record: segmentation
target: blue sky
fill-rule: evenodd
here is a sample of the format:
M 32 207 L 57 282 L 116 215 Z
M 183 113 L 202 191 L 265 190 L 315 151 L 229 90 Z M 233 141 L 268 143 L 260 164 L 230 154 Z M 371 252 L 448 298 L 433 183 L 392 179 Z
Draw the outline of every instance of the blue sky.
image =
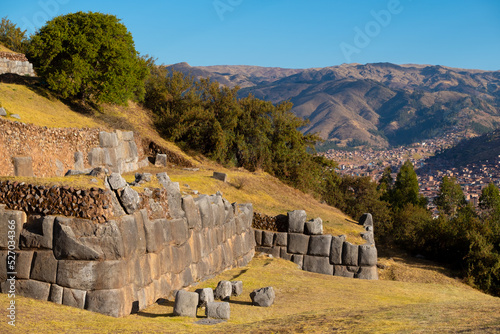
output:
M 409 63 L 443 65 L 455 67 L 500 70 L 500 0 L 352 0 L 175 0 L 151 1 L 39 0 L 20 0 L 16 1 L 3 1 L 0 5 L 0 17 L 6 16 L 19 26 L 31 33 L 52 17 L 78 11 L 91 11 L 112 14 L 120 18 L 132 34 L 138 51 L 158 58 L 159 63 L 171 64 L 185 61 L 192 65 L 252 65 L 297 68 L 323 67 L 351 63 L 390 62 L 400 64 Z

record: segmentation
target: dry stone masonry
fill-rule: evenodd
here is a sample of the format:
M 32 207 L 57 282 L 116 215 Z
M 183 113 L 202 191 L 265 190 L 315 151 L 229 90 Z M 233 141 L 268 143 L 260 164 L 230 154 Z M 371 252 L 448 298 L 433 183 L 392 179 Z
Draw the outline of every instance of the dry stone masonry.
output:
M 375 246 L 373 234 L 373 220 L 371 214 L 364 214 L 360 220 L 366 231 L 361 234 L 366 241 L 365 245 L 356 245 L 347 241 L 344 235 L 337 236 L 323 235 L 322 220 L 318 218 L 306 222 L 306 212 L 302 210 L 297 210 L 288 213 L 288 232 L 283 232 L 260 230 L 255 230 L 256 251 L 269 254 L 277 258 L 281 258 L 292 261 L 304 270 L 323 274 L 364 279 L 378 279 L 377 266 L 377 250 Z M 270 221 L 267 217 L 257 216 L 261 220 L 253 225 L 262 224 L 262 220 Z
M 39 212 L 42 207 L 31 204 L 29 196 L 49 201 L 52 188 L 39 188 L 10 183 L 3 185 L 0 201 L 13 197 L 8 192 L 21 194 L 18 188 L 26 186 L 26 196 L 17 198 L 16 203 L 4 203 L 0 208 L 0 289 L 5 293 L 8 289 L 6 260 L 8 255 L 7 222 L 15 221 L 16 269 L 16 289 L 18 294 L 29 297 L 58 303 L 118 317 L 139 311 L 152 304 L 159 298 L 172 297 L 173 293 L 196 282 L 216 275 L 224 270 L 245 265 L 251 260 L 254 254 L 255 241 L 252 226 L 253 209 L 251 204 L 231 204 L 219 193 L 211 196 L 181 197 L 178 184 L 170 181 L 166 173 L 156 175 L 167 194 L 155 201 L 152 197 L 134 196 L 135 191 L 116 174 L 107 181 L 109 189 L 96 192 L 76 195 L 77 190 L 67 189 L 67 196 L 72 196 L 69 207 L 78 202 L 79 195 L 82 201 L 101 196 L 102 203 L 93 202 L 101 210 L 111 209 L 112 213 L 102 221 L 65 216 L 53 212 L 53 206 L 49 206 L 49 212 Z M 196 309 L 199 301 L 196 293 L 192 297 Z M 63 201 L 65 197 L 59 188 L 59 198 Z M 124 199 L 124 195 L 129 196 L 129 203 Z M 178 306 L 179 313 L 185 308 Z M 143 202 L 150 203 L 149 209 Z
M 9 73 L 17 74 L 23 76 L 27 75 L 28 76 L 36 76 L 34 71 L 33 66 L 28 60 L 24 54 L 18 54 L 6 52 L 0 52 L 0 74 Z

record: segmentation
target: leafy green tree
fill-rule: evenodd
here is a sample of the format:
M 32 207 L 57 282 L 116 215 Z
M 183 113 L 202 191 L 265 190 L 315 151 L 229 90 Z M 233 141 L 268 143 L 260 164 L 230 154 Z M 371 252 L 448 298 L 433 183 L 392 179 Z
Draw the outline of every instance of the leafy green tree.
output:
M 86 102 L 97 104 L 103 102 L 125 104 L 129 99 L 134 98 L 141 100 L 144 96 L 144 81 L 148 74 L 145 60 L 138 57 L 131 34 L 115 15 L 89 12 L 88 13 L 78 12 L 57 17 L 48 22 L 31 39 L 27 56 L 33 62 L 36 72 L 48 85 L 50 89 L 58 93 L 64 98 L 76 98 Z
M 425 198 L 419 194 L 419 186 L 417 176 L 410 160 L 406 160 L 400 169 L 393 187 L 390 193 L 390 202 L 394 209 L 401 209 L 407 204 L 411 204 L 424 207 L 428 204 Z
M 25 53 L 28 39 L 26 35 L 26 30 L 22 31 L 17 25 L 10 21 L 7 16 L 1 19 L 0 26 L 0 42 L 5 46 L 15 52 Z
M 493 183 L 489 183 L 487 187 L 483 188 L 481 195 L 479 199 L 479 208 L 483 211 L 485 218 L 489 218 L 497 220 L 500 220 L 500 191 Z
M 460 185 L 457 183 L 455 178 L 451 178 L 444 176 L 441 183 L 439 192 L 437 197 L 435 198 L 434 202 L 441 213 L 452 217 L 456 215 L 458 210 L 466 205 L 466 200 Z

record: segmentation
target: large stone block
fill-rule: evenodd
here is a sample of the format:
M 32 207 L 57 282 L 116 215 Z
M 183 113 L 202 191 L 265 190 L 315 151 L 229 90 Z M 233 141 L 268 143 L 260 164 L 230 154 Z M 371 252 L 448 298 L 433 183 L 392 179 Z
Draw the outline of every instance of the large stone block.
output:
M 179 245 L 183 244 L 188 240 L 189 236 L 189 232 L 188 225 L 186 219 L 182 218 L 177 218 L 179 219 L 173 219 L 168 221 L 170 227 L 169 229 L 171 234 L 169 239 L 168 240 L 169 242 L 173 242 L 175 245 Z
M 167 156 L 166 154 L 162 154 L 158 153 L 156 156 L 155 161 L 155 166 L 158 167 L 166 167 L 167 165 Z
M 330 262 L 335 265 L 341 265 L 342 263 L 342 254 L 343 244 L 347 236 L 343 235 L 339 235 L 341 236 L 333 236 L 332 238 L 331 249 L 330 258 Z
M 202 227 L 205 228 L 214 226 L 215 222 L 214 221 L 214 216 L 211 204 L 209 203 L 208 196 L 204 195 L 195 199 L 195 201 L 199 209 L 200 214 L 202 223 Z
M 333 275 L 334 270 L 333 269 L 333 265 L 329 263 L 329 259 L 328 257 L 320 256 L 313 256 L 305 255 L 304 257 L 303 270 L 307 271 L 312 272 L 330 275 Z
M 128 284 L 128 269 L 125 261 L 84 261 L 62 260 L 59 262 L 57 274 L 57 284 L 64 287 L 69 287 L 74 289 L 87 290 L 116 289 L 122 288 Z
M 188 242 L 191 249 L 191 253 L 193 262 L 197 263 L 201 260 L 202 256 L 202 246 L 203 242 L 201 232 L 199 231 L 194 231 L 192 232 Z
M 275 235 L 276 235 L 275 240 L 275 244 L 278 246 L 287 246 L 288 238 L 288 234 L 285 232 L 276 232 Z
M 32 265 L 33 257 L 33 251 L 16 251 L 15 272 L 17 272 L 17 275 L 16 275 L 18 279 L 29 279 Z M 3 266 L 4 262 L 2 262 Z
M 275 293 L 273 288 L 271 287 L 264 287 L 266 288 L 257 289 L 253 291 L 250 295 L 251 300 L 253 305 L 263 307 L 267 307 L 271 306 L 274 302 L 275 298 Z
M 319 256 L 328 257 L 330 256 L 331 248 L 332 236 L 330 235 L 311 235 L 309 241 L 308 254 L 311 255 Z
M 118 173 L 112 173 L 108 178 L 108 182 L 112 190 L 117 190 L 121 189 L 127 186 L 127 183 L 123 177 Z
M 137 215 L 138 220 L 140 220 L 138 224 L 134 216 L 127 215 L 121 217 L 117 224 L 121 234 L 123 242 L 124 253 L 124 257 L 129 258 L 134 254 L 141 254 L 146 252 L 146 242 L 144 226 L 141 224 L 142 220 L 142 216 Z
M 7 210 L 0 210 L 0 248 L 13 250 L 12 246 L 16 249 L 19 249 L 20 234 L 21 234 L 23 226 L 26 221 L 26 215 L 23 211 Z
M 34 253 L 31 271 L 30 276 L 31 279 L 50 283 L 56 283 L 56 277 L 58 269 L 58 262 L 54 256 L 53 252 L 50 250 L 45 251 L 37 251 Z
M 206 306 L 205 313 L 207 317 L 207 318 L 216 319 L 226 319 L 226 320 L 230 318 L 230 306 L 228 302 L 208 302 Z
M 305 223 L 305 234 L 314 235 L 319 235 L 323 234 L 323 223 L 321 218 L 315 218 Z
M 132 214 L 133 213 L 139 208 L 141 199 L 140 198 L 138 193 L 133 189 L 129 186 L 128 185 L 117 193 L 119 193 L 119 199 L 122 206 L 128 214 Z
M 298 267 L 302 269 L 303 267 L 303 261 L 304 255 L 300 254 L 293 254 L 292 256 L 292 260 Z
M 354 277 L 354 273 L 348 270 L 346 266 L 340 265 L 334 265 L 334 275 L 337 276 L 342 277 L 353 278 Z
M 52 284 L 50 290 L 49 301 L 59 304 L 62 304 L 63 300 L 63 296 L 64 288 L 55 284 Z
M 368 231 L 360 233 L 361 237 L 366 240 L 369 244 L 374 244 L 375 242 L 373 231 Z
M 274 237 L 274 233 L 270 231 L 263 231 L 262 234 L 262 246 L 267 247 L 272 247 L 273 245 Z
M 222 280 L 224 281 L 219 281 L 217 286 L 214 292 L 214 298 L 217 299 L 224 301 L 229 300 L 232 294 L 232 285 L 230 281 L 228 281 Z
M 12 159 L 14 170 L 14 176 L 27 177 L 32 177 L 34 176 L 32 164 L 33 164 L 32 159 L 31 157 L 13 157 Z
M 74 153 L 74 169 L 76 170 L 80 170 L 80 171 L 84 169 L 84 160 L 83 153 L 78 151 Z
M 116 259 L 121 258 L 125 255 L 124 243 L 120 229 L 115 221 L 110 221 L 106 223 L 96 224 L 89 220 L 74 218 L 58 217 L 54 220 L 53 235 L 54 254 L 57 259 L 90 260 Z M 138 231 L 136 227 L 133 238 L 137 238 Z
M 202 289 L 198 289 L 194 291 L 197 293 L 198 293 L 199 297 L 198 307 L 204 307 L 210 302 L 214 302 L 214 294 L 212 289 L 210 288 L 204 288 Z
M 243 282 L 241 281 L 231 281 L 232 287 L 232 296 L 239 296 L 242 294 L 243 290 Z
M 288 236 L 288 253 L 301 254 L 307 254 L 308 249 L 309 239 L 310 237 L 307 235 L 295 233 L 289 233 Z
M 288 217 L 288 232 L 295 233 L 304 233 L 304 227 L 306 220 L 307 216 L 305 211 L 303 210 L 296 210 L 287 213 Z
M 102 131 L 99 134 L 99 142 L 101 147 L 111 148 L 119 146 L 118 145 L 118 138 L 116 133 L 110 133 Z
M 202 226 L 200 213 L 198 209 L 192 196 L 189 195 L 182 198 L 182 209 L 185 213 L 189 229 L 195 229 L 199 230 Z
M 291 261 L 292 259 L 293 254 L 291 254 L 287 253 L 287 247 L 280 247 L 280 258 L 285 259 L 283 260 Z
M 342 254 L 342 263 L 343 265 L 352 266 L 357 266 L 358 264 L 358 245 L 355 245 L 350 243 L 346 241 L 346 242 L 343 243 Z
M 50 292 L 51 285 L 50 283 L 42 282 L 34 280 L 16 280 L 16 293 L 22 296 L 35 299 L 44 301 L 48 301 Z
M 52 249 L 53 235 L 54 216 L 43 216 L 34 215 L 30 216 L 21 233 L 20 240 L 20 244 L 22 248 L 41 248 Z
M 104 165 L 104 151 L 103 149 L 99 147 L 100 148 L 93 148 L 89 151 L 88 156 L 89 163 L 91 167 L 96 167 Z
M 86 296 L 86 305 L 87 310 L 115 317 L 121 317 L 131 313 L 134 300 L 131 288 L 127 287 L 119 289 L 113 289 L 89 291 Z
M 144 226 L 146 242 L 146 249 L 148 253 L 158 253 L 164 248 L 166 240 L 165 239 L 165 234 L 164 232 L 166 228 L 164 225 L 167 221 L 163 219 L 149 220 L 147 215 L 147 211 L 144 209 L 140 211 L 143 217 Z
M 258 246 L 255 250 L 256 252 L 260 252 L 265 253 L 270 255 L 274 258 L 280 258 L 281 251 L 279 246 L 272 247 L 268 247 Z
M 373 227 L 373 218 L 371 214 L 372 213 L 365 213 L 360 217 L 359 222 L 359 224 L 365 226 L 369 226 Z
M 213 171 L 213 176 L 211 176 L 215 179 L 219 180 L 223 182 L 227 182 L 227 175 L 226 173 L 214 172 Z
M 376 247 L 372 244 L 370 245 L 360 245 L 358 250 L 359 260 L 358 262 L 359 266 L 376 266 L 377 262 L 377 251 Z
M 170 215 L 174 218 L 180 218 L 184 217 L 184 212 L 182 209 L 182 199 L 180 191 L 179 183 L 170 181 L 166 173 L 158 173 L 157 176 L 158 180 L 167 191 L 167 198 L 169 210 Z
M 378 274 L 377 267 L 375 266 L 372 266 L 368 267 L 360 267 L 358 272 L 355 274 L 355 278 L 373 280 L 378 280 Z
M 173 310 L 174 315 L 179 316 L 196 317 L 197 313 L 198 300 L 199 296 L 196 292 L 190 292 L 182 290 L 179 290 L 176 295 L 175 299 L 174 308 L 174 312 Z
M 67 288 L 63 288 L 63 293 L 62 304 L 68 306 L 84 309 L 85 305 L 85 299 L 87 292 L 83 290 L 73 289 Z

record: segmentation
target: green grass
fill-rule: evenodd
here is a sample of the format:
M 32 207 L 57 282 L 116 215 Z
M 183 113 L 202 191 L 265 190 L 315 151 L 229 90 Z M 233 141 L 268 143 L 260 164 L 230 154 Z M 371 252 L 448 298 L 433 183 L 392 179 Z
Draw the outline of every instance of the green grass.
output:
M 357 280 L 311 273 L 300 270 L 291 262 L 263 257 L 255 257 L 247 267 L 229 270 L 190 289 L 209 287 L 214 288 L 219 280 L 243 280 L 244 290 L 242 296 L 231 298 L 231 319 L 226 323 L 210 326 L 197 325 L 193 323 L 203 317 L 203 311 L 199 310 L 197 319 L 172 316 L 173 301 L 163 301 L 133 315 L 117 319 L 86 311 L 25 298 L 17 297 L 18 317 L 17 333 L 117 333 L 150 333 L 157 332 L 172 333 L 197 332 L 232 333 L 322 333 L 336 331 L 348 333 L 442 332 L 494 332 L 500 330 L 500 299 L 486 295 L 463 284 L 423 283 L 412 283 L 384 280 L 377 281 Z M 272 285 L 277 296 L 274 305 L 269 308 L 261 308 L 250 305 L 249 293 L 254 289 Z M 0 323 L 0 332 L 5 333 L 11 332 L 5 320 Z M 7 305 L 7 295 L 1 294 L 0 305 Z M 5 307 L 1 307 L 0 316 L 5 319 Z M 421 269 L 413 268 L 415 272 Z

